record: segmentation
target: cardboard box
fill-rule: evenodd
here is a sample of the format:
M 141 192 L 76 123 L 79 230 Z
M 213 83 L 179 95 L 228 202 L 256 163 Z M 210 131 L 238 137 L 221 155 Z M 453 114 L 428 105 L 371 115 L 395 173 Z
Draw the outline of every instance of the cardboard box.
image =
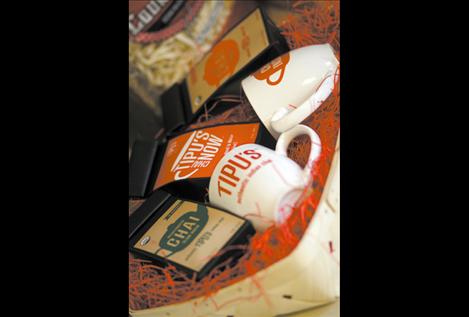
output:
M 170 133 L 177 130 L 197 117 L 201 112 L 204 104 L 216 95 L 230 93 L 240 93 L 241 88 L 240 81 L 269 61 L 288 51 L 287 43 L 275 25 L 259 7 L 249 14 L 221 39 L 203 59 L 194 67 L 182 83 L 173 85 L 170 89 L 163 94 L 161 100 L 166 133 Z

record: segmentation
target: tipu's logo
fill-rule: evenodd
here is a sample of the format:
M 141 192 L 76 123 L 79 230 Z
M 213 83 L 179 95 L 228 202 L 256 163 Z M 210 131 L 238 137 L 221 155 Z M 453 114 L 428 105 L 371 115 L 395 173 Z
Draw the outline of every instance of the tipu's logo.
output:
M 283 78 L 286 67 L 290 59 L 289 53 L 286 53 L 267 64 L 253 74 L 254 77 L 259 80 L 267 80 L 268 85 L 276 85 L 280 83 Z M 274 81 L 270 78 L 276 73 L 280 72 L 277 79 Z
M 187 212 L 176 220 L 173 224 L 169 225 L 166 232 L 161 239 L 159 243 L 159 248 L 156 252 L 157 255 L 162 249 L 170 252 L 164 256 L 169 257 L 175 253 L 183 250 L 196 238 L 206 225 L 208 221 L 208 208 L 202 205 L 197 205 L 197 211 Z
M 252 160 L 257 160 L 263 155 L 254 149 L 249 149 L 242 152 L 236 154 L 233 158 L 228 160 L 226 164 L 221 168 L 218 178 L 218 193 L 220 197 L 224 194 L 230 196 L 232 195 L 232 191 L 236 188 L 238 183 L 240 179 L 236 174 L 238 170 L 245 170 L 249 168 L 252 164 Z
M 210 85 L 214 86 L 218 86 L 223 78 L 233 73 L 240 58 L 240 54 L 237 42 L 233 40 L 223 40 L 216 45 L 212 50 L 211 54 L 208 58 L 205 65 L 204 76 L 204 80 Z
M 198 130 L 193 132 L 182 148 L 171 169 L 174 174 L 174 180 L 180 180 L 189 178 L 201 168 L 205 168 L 210 164 L 222 145 L 223 139 L 202 130 Z

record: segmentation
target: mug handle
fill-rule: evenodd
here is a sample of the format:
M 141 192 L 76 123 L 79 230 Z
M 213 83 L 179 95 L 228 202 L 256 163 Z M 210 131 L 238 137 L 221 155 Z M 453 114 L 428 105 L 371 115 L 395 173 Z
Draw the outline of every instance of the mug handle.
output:
M 287 150 L 288 146 L 293 139 L 298 136 L 304 134 L 308 135 L 311 141 L 311 148 L 306 166 L 303 170 L 304 179 L 303 180 L 304 184 L 306 184 L 310 178 L 312 170 L 314 163 L 318 158 L 321 152 L 321 141 L 318 135 L 314 130 L 307 126 L 300 124 L 285 132 L 280 135 L 277 141 L 276 148 L 275 150 L 277 154 L 287 156 Z
M 283 107 L 276 111 L 273 115 L 270 123 L 273 130 L 278 133 L 282 133 L 290 129 L 304 120 L 320 106 L 331 94 L 334 88 L 334 74 L 327 76 L 322 82 L 314 94 L 308 98 L 308 99 L 295 109 L 292 109 L 288 106 Z

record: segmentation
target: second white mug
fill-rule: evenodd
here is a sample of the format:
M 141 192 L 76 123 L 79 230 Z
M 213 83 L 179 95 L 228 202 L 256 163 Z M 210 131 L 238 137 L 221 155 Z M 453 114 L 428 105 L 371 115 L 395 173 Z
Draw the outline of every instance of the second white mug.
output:
M 283 223 L 289 215 L 293 206 L 300 196 L 311 177 L 311 172 L 314 163 L 318 158 L 321 152 L 321 142 L 319 136 L 309 127 L 302 125 L 298 125 L 279 136 L 275 151 L 258 144 L 247 144 L 237 147 L 226 154 L 217 164 L 211 177 L 209 187 L 209 200 L 212 205 L 225 209 L 251 220 L 256 230 L 263 231 L 273 223 L 278 224 Z M 288 145 L 296 136 L 307 134 L 311 140 L 311 148 L 308 161 L 304 169 L 287 156 Z
M 247 98 L 264 125 L 274 137 L 278 138 L 280 134 L 300 123 L 316 110 L 328 96 L 332 93 L 337 76 L 339 62 L 335 56 L 332 47 L 328 44 L 312 45 L 293 50 L 273 60 L 243 80 L 241 84 Z

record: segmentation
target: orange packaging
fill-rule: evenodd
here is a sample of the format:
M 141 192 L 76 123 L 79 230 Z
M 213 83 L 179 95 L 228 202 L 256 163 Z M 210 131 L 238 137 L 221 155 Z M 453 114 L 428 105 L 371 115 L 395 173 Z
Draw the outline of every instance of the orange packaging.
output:
M 271 143 L 270 136 L 260 123 L 251 123 L 224 124 L 205 128 L 198 129 L 181 134 L 169 140 L 164 151 L 155 184 L 154 189 L 162 189 L 182 198 L 198 200 L 204 200 L 211 175 L 218 161 L 228 152 L 234 148 L 241 145 L 251 143 Z

